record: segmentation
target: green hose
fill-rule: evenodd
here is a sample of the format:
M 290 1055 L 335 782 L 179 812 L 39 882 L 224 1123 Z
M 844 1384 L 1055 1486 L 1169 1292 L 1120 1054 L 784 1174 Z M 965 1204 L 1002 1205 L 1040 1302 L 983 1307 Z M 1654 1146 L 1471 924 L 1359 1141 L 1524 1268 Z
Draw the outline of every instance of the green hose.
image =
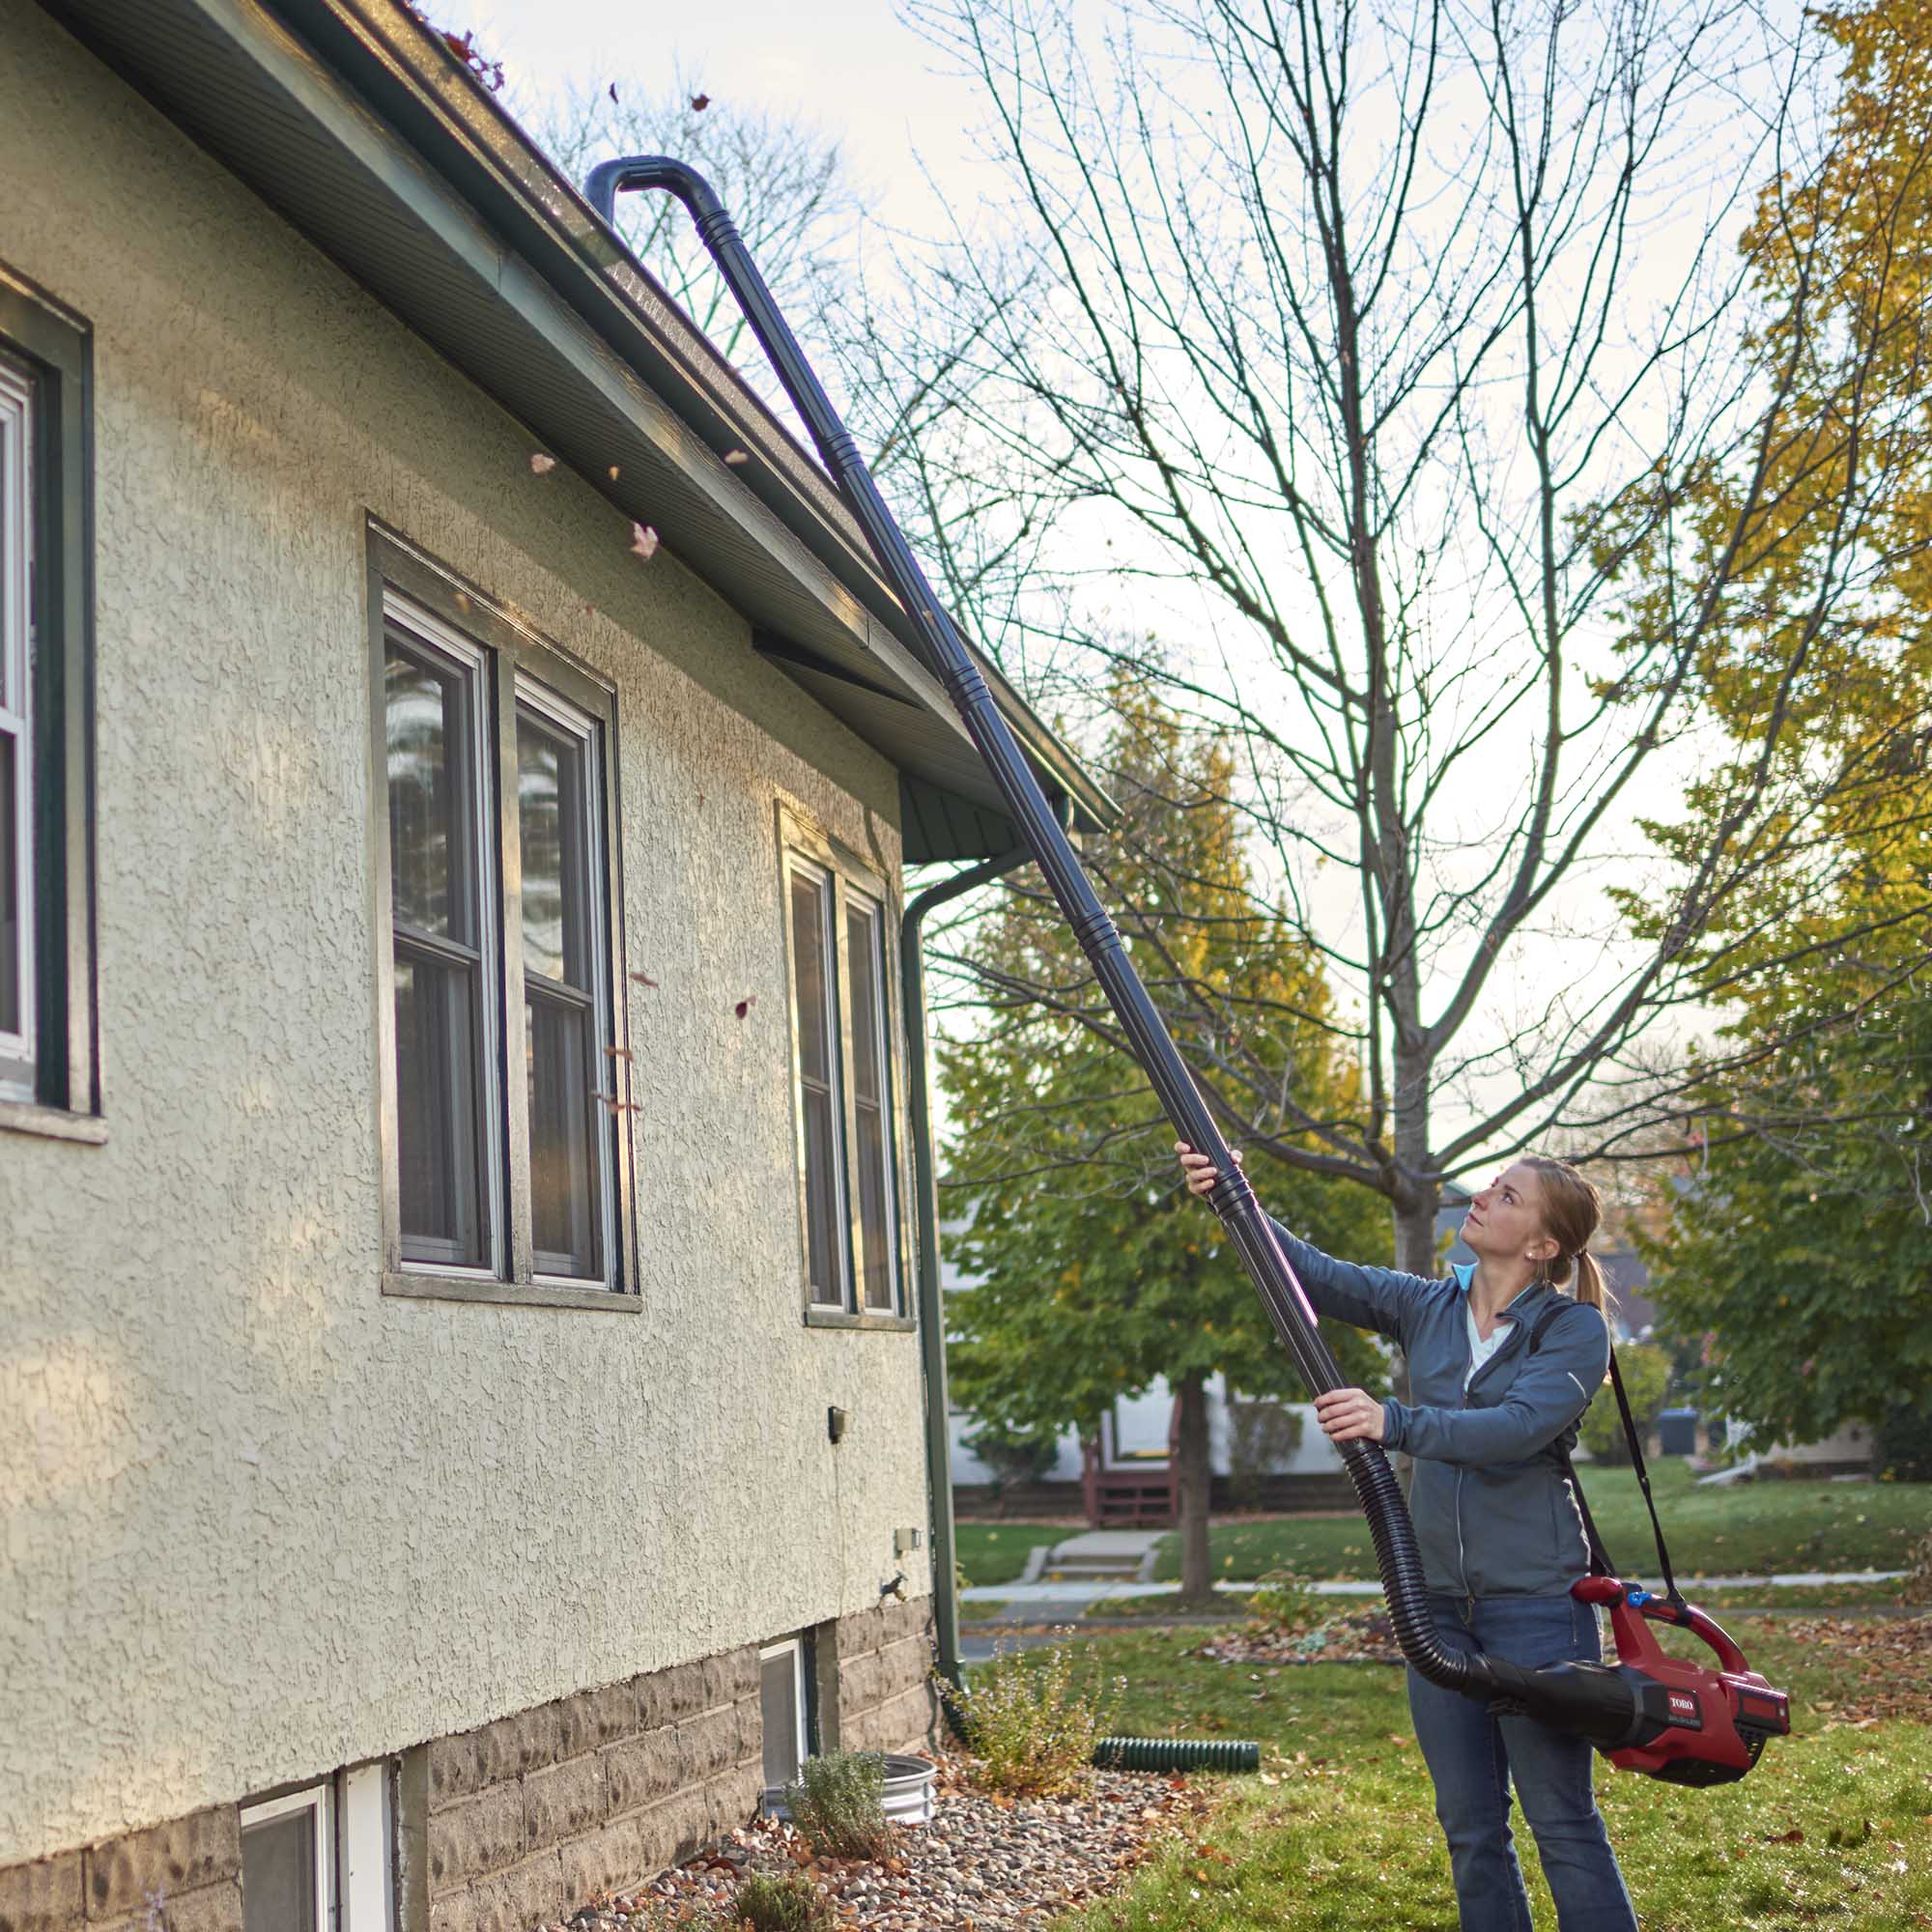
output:
M 1091 1761 L 1099 1768 L 1168 1773 L 1192 1771 L 1255 1773 L 1260 1770 L 1260 1745 L 1253 1741 L 1135 1737 L 1102 1737 L 1094 1746 Z

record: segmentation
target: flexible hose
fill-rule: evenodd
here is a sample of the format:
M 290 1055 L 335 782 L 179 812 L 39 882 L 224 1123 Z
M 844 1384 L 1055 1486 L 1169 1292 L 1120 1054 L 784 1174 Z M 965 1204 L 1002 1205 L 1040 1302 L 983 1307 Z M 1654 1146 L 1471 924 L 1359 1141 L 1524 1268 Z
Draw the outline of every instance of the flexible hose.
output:
M 1260 1746 L 1253 1741 L 1106 1736 L 1096 1741 L 1090 1761 L 1097 1768 L 1168 1773 L 1194 1771 L 1252 1773 L 1260 1770 Z

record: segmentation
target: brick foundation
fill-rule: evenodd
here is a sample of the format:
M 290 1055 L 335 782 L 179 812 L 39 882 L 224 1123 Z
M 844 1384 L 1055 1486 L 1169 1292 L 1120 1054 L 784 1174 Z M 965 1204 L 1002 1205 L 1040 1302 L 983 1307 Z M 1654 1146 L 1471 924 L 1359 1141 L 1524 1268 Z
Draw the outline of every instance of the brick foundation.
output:
M 931 1743 L 940 1713 L 932 1687 L 932 1599 L 927 1597 L 901 1603 L 888 1601 L 879 1607 L 839 1619 L 820 1635 L 818 1646 L 820 1734 L 824 1748 L 898 1750 L 919 1748 Z
M 150 1902 L 160 1905 L 168 1932 L 242 1932 L 239 1806 L 226 1804 L 53 1858 L 0 1867 L 0 1932 L 146 1932 Z
M 400 1761 L 396 1822 L 400 1932 L 518 1932 L 566 1917 L 595 1894 L 622 1889 L 688 1857 L 752 1817 L 760 1803 L 762 1740 L 757 1647 L 747 1646 L 538 1706 L 410 1750 Z M 0 1868 L 0 1932 L 147 1932 L 150 1900 L 163 1905 L 167 1932 L 243 1932 L 240 1806 L 228 1804 L 99 1844 Z M 930 1684 L 932 1603 L 928 1597 L 848 1615 L 814 1632 L 821 1747 L 904 1750 L 931 1743 L 939 1711 Z
M 761 1741 L 756 1650 L 746 1647 L 539 1706 L 413 1751 L 404 1765 L 401 1806 L 405 1932 L 517 1932 L 566 1916 L 593 1895 L 623 1887 L 684 1858 L 751 1817 L 759 1803 Z

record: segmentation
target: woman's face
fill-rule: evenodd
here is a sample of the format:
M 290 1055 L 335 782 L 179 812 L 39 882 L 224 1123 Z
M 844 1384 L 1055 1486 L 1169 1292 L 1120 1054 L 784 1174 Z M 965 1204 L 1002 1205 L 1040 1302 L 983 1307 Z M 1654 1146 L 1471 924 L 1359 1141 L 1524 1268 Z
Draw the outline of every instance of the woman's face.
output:
M 1463 1241 L 1480 1257 L 1499 1261 L 1520 1259 L 1538 1264 L 1555 1259 L 1559 1246 L 1545 1232 L 1542 1189 L 1534 1169 L 1519 1162 L 1504 1170 L 1488 1187 L 1476 1194 L 1461 1230 Z

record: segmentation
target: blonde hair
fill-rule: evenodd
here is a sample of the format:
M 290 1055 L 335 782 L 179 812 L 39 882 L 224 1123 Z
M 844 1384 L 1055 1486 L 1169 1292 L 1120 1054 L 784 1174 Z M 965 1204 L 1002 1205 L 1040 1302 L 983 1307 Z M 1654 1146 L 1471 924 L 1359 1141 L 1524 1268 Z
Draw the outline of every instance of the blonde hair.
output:
M 1602 1221 L 1602 1200 L 1597 1187 L 1573 1165 L 1554 1157 L 1541 1154 L 1521 1156 L 1521 1163 L 1537 1174 L 1542 1188 L 1544 1231 L 1559 1244 L 1559 1255 L 1546 1267 L 1545 1278 L 1581 1302 L 1599 1309 L 1607 1317 L 1615 1310 L 1610 1286 L 1602 1267 L 1586 1249 Z

